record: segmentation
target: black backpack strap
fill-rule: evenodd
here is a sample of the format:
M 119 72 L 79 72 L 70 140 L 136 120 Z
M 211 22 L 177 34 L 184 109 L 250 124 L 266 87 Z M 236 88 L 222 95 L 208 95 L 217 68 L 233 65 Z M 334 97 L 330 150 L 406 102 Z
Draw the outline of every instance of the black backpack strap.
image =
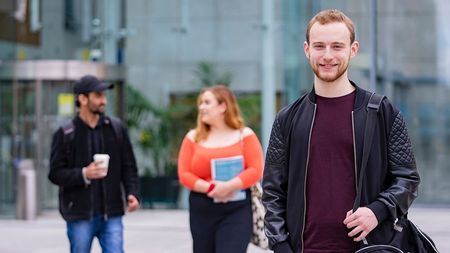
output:
M 115 133 L 117 138 L 120 144 L 121 142 L 122 144 L 123 139 L 122 124 L 120 120 L 120 119 L 113 117 L 107 117 L 107 118 L 111 124 L 113 128 L 114 133 Z
M 70 145 L 74 138 L 75 126 L 75 125 L 72 119 L 62 125 L 61 128 L 63 132 L 63 138 L 64 148 L 66 149 L 66 153 L 69 154 L 70 154 L 71 146 L 72 145 Z
M 369 99 L 367 106 L 368 113 L 366 119 L 364 135 L 363 152 L 360 173 L 359 177 L 357 193 L 353 207 L 353 212 L 355 212 L 360 206 L 361 201 L 362 189 L 363 180 L 368 160 L 370 153 L 374 131 L 376 123 L 377 116 L 381 103 L 385 96 L 373 93 Z
M 67 122 L 62 125 L 61 127 L 63 131 L 64 135 L 72 134 L 73 133 L 75 129 L 75 124 L 74 126 L 73 120 L 71 120 Z
M 382 101 L 385 97 L 385 96 L 379 94 L 373 93 L 372 94 L 369 100 L 367 107 L 368 110 L 371 111 L 368 109 L 373 109 L 377 112 L 378 112 Z

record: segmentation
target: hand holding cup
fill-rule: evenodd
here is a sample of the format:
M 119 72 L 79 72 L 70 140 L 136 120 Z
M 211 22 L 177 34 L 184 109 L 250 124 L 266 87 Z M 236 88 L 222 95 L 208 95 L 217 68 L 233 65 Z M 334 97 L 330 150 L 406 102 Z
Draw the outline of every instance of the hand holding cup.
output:
M 86 167 L 86 175 L 88 179 L 98 179 L 106 177 L 107 173 L 108 173 L 109 159 L 109 155 L 107 154 L 95 154 L 93 158 L 94 158 L 94 161 Z

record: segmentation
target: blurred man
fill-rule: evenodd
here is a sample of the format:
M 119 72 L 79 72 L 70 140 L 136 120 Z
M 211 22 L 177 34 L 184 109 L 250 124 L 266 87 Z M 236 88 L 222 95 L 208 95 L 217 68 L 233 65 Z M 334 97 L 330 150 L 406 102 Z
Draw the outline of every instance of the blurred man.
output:
M 93 239 L 97 237 L 104 253 L 123 253 L 123 230 L 122 217 L 125 213 L 123 196 L 125 195 L 129 213 L 139 208 L 138 191 L 138 180 L 136 162 L 127 132 L 119 120 L 104 115 L 107 103 L 106 90 L 112 88 L 111 84 L 103 83 L 93 76 L 88 75 L 81 78 L 74 86 L 74 92 L 79 113 L 68 123 L 57 130 L 53 137 L 51 150 L 49 180 L 59 186 L 59 195 L 60 213 L 67 223 L 67 232 L 72 253 L 89 253 Z M 94 161 L 93 157 L 97 154 L 110 159 L 105 164 L 100 161 Z

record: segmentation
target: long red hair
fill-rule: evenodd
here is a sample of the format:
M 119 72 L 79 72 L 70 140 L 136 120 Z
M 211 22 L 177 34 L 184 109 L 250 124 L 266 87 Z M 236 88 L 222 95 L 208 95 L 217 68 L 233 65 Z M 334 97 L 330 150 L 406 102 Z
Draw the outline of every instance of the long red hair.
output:
M 234 129 L 242 129 L 245 125 L 244 121 L 241 115 L 240 109 L 235 96 L 231 90 L 227 87 L 223 85 L 214 85 L 216 86 L 207 87 L 201 90 L 198 96 L 197 101 L 197 105 L 200 105 L 202 95 L 208 91 L 213 94 L 220 104 L 225 103 L 226 107 L 226 111 L 224 113 L 224 120 L 226 125 Z M 197 115 L 197 120 L 195 141 L 199 142 L 206 139 L 210 130 L 210 125 L 207 124 L 201 121 L 201 117 L 199 113 Z

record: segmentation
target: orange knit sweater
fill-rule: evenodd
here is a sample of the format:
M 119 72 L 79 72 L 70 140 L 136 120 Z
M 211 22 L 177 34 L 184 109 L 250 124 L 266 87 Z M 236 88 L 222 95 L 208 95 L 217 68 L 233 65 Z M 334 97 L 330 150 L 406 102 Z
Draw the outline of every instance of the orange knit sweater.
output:
M 179 152 L 178 165 L 178 174 L 180 183 L 186 187 L 192 190 L 197 180 L 202 179 L 208 181 L 212 181 L 211 170 L 211 159 L 218 158 L 233 157 L 231 156 L 243 155 L 244 159 L 244 171 L 238 176 L 242 181 L 244 190 L 257 182 L 262 177 L 263 163 L 263 153 L 261 145 L 256 135 L 253 132 L 252 134 L 243 138 L 243 142 L 238 142 L 229 146 L 214 148 L 204 147 L 185 136 Z

